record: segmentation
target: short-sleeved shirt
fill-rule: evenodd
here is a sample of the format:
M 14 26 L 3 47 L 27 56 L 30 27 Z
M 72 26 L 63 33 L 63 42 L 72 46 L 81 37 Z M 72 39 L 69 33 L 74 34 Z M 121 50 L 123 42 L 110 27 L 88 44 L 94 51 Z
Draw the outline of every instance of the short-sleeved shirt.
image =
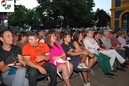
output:
M 69 57 L 74 57 L 66 53 L 69 51 L 74 51 L 75 49 L 75 48 L 72 43 L 69 43 L 69 45 L 67 45 L 64 43 L 62 43 L 62 46 L 68 58 Z
M 83 40 L 84 45 L 86 48 L 87 49 L 91 52 L 94 53 L 98 51 L 97 48 L 98 50 L 99 46 L 97 42 L 96 42 L 94 38 L 85 37 L 84 42 Z
M 32 46 L 28 43 L 23 47 L 22 54 L 24 56 L 30 56 L 30 60 L 35 63 L 41 65 L 45 64 L 44 63 L 44 61 L 38 62 L 35 61 L 36 57 L 37 56 L 41 56 L 50 51 L 50 50 L 46 43 L 43 43 L 39 42 L 37 46 Z
M 50 48 L 50 61 L 49 62 L 53 64 L 54 64 L 54 59 L 53 61 L 54 57 L 59 56 L 61 56 L 64 52 L 63 47 L 62 49 L 61 43 L 60 45 L 57 41 L 54 46 Z M 61 64 L 57 62 L 56 65 L 57 66 L 59 66 Z
M 106 47 L 108 49 L 112 48 L 111 42 L 110 39 L 106 38 L 103 36 L 101 39 L 101 40 Z
M 16 45 L 12 45 L 10 50 L 8 51 L 4 50 L 1 45 L 0 48 L 0 62 L 3 61 L 6 65 L 6 62 L 7 58 L 11 56 L 12 54 L 16 59 L 18 57 L 18 53 L 20 56 L 22 52 L 20 47 Z
M 70 61 L 73 65 L 73 69 L 77 71 L 78 71 L 77 67 L 79 64 L 81 60 L 81 57 L 79 55 L 73 56 L 72 56 L 68 54 L 66 54 L 68 56 L 66 57 L 70 57 L 72 59 Z M 69 45 L 67 45 L 64 43 L 62 43 L 62 46 L 65 52 L 66 53 L 69 51 L 74 51 L 75 49 L 75 48 L 71 42 Z

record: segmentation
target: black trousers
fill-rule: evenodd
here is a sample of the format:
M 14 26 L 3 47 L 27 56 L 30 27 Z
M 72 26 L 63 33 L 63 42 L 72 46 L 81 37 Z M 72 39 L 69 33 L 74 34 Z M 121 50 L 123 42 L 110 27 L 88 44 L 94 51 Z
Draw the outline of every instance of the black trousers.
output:
M 43 68 L 47 71 L 45 72 L 49 73 L 50 78 L 50 82 L 48 86 L 57 86 L 57 70 L 56 66 L 48 62 L 46 62 L 43 64 Z M 29 86 L 37 86 L 37 78 L 39 74 L 40 76 L 40 74 L 39 70 L 32 67 L 28 67 L 27 70 L 28 78 L 29 82 Z
M 127 58 L 124 59 L 129 59 L 129 54 L 129 47 L 125 47 L 124 46 L 125 50 L 126 57 L 128 57 L 128 58 Z

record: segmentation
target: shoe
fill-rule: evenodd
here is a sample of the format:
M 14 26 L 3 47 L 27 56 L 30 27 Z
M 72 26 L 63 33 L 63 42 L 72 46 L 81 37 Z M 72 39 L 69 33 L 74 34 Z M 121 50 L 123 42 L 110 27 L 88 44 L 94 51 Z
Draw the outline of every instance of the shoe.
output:
M 129 60 L 127 60 L 123 63 L 121 64 L 123 65 L 129 65 Z
M 123 68 L 116 68 L 117 70 L 125 72 L 126 70 Z
M 77 66 L 78 70 L 83 71 L 89 71 L 89 68 L 84 64 L 86 63 L 81 63 Z
M 125 62 L 128 66 L 129 64 L 129 60 L 126 60 Z
M 114 78 L 118 76 L 118 75 L 111 73 L 105 73 L 107 74 L 104 74 L 110 78 Z
M 129 64 L 126 63 L 126 61 L 120 65 L 124 68 L 128 68 L 127 65 L 129 65 Z
M 84 86 L 90 86 L 90 85 L 89 81 L 86 85 L 85 83 Z

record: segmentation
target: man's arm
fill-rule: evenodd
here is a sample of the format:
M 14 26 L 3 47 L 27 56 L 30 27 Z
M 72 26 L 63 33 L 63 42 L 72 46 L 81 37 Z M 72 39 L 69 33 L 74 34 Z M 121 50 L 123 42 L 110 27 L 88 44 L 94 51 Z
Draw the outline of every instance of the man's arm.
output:
M 31 61 L 30 60 L 30 56 L 23 56 L 23 57 L 25 61 L 28 66 L 33 67 L 37 69 L 39 68 L 39 65 L 36 64 Z
M 67 53 L 68 55 L 75 56 L 83 54 L 85 54 L 85 52 L 82 52 L 70 51 L 70 49 Z
M 24 60 L 22 55 L 18 54 L 18 61 L 24 65 L 25 67 L 26 63 L 25 60 Z
M 48 52 L 43 55 L 41 56 L 36 56 L 37 58 L 36 57 L 36 62 L 39 62 L 45 60 L 43 61 L 48 61 L 50 56 L 50 53 Z
M 10 69 L 8 65 L 5 65 L 3 61 L 1 61 L 0 64 L 0 70 L 3 72 L 8 71 Z
M 30 56 L 23 56 L 24 59 L 27 65 L 36 69 L 38 69 L 41 74 L 46 74 L 46 70 L 41 66 L 32 62 L 31 60 L 30 62 Z

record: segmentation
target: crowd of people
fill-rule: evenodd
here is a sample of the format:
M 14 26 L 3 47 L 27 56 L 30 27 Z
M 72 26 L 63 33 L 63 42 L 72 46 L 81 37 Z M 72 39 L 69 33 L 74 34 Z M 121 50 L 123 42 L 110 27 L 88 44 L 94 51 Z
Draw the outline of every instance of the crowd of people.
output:
M 58 31 L 50 30 L 46 32 L 42 30 L 38 31 L 32 31 L 32 32 L 28 34 L 25 32 L 20 32 L 15 34 L 10 31 L 12 30 L 6 29 L 1 31 L 0 34 L 0 39 L 1 43 L 0 48 L 0 68 L 2 81 L 5 86 L 37 86 L 37 77 L 40 75 L 49 74 L 50 80 L 48 86 L 57 86 L 57 78 L 58 76 L 63 79 L 64 83 L 65 86 L 72 86 L 72 84 L 70 78 L 72 75 L 74 71 L 79 72 L 82 76 L 84 84 L 84 86 L 90 86 L 89 73 L 96 63 L 100 66 L 103 72 L 107 77 L 111 78 L 120 77 L 114 73 L 118 70 L 125 72 L 128 67 L 129 63 L 129 46 L 128 44 L 129 38 L 127 33 L 122 31 L 115 32 L 107 30 L 102 31 L 104 32 L 95 31 L 91 28 L 89 28 L 85 31 Z

